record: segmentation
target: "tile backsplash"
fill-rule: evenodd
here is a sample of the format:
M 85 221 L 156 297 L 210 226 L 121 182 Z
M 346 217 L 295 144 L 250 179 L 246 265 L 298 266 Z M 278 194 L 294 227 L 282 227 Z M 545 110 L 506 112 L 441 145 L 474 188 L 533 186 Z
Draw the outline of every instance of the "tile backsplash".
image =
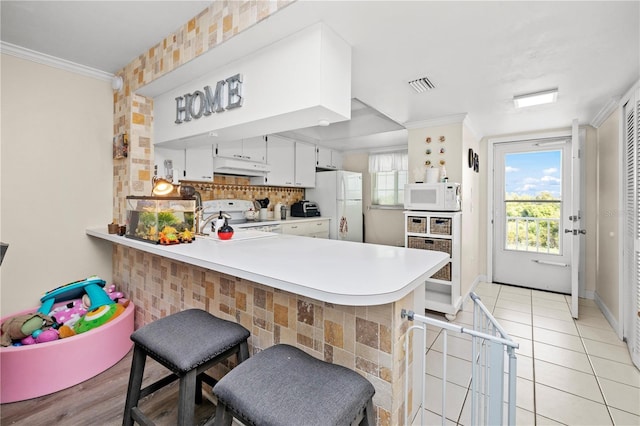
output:
M 218 199 L 231 199 L 252 200 L 270 198 L 269 209 L 271 212 L 274 205 L 279 202 L 288 206 L 297 201 L 303 200 L 305 192 L 303 188 L 278 187 L 274 186 L 263 186 L 251 185 L 249 177 L 216 175 L 213 182 L 180 181 L 193 186 L 201 194 L 203 201 Z

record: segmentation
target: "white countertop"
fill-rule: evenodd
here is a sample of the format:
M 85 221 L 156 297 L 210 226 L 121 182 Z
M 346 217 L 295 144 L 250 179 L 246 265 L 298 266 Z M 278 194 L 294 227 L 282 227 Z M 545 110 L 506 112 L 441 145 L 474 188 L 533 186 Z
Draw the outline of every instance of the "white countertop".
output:
M 272 219 L 251 221 L 243 222 L 244 223 L 230 224 L 233 228 L 247 228 L 263 226 L 284 224 L 284 223 L 307 222 L 321 220 L 330 220 L 330 218 L 321 216 L 307 217 L 294 217 L 290 216 L 286 220 L 278 219 Z
M 252 281 L 292 293 L 335 304 L 361 306 L 379 305 L 397 301 L 412 291 L 448 262 L 448 254 L 440 252 L 389 246 L 276 234 L 266 237 L 219 241 L 204 237 L 198 238 L 192 243 L 167 246 L 153 244 L 108 233 L 106 227 L 85 230 L 88 235 L 146 252 Z

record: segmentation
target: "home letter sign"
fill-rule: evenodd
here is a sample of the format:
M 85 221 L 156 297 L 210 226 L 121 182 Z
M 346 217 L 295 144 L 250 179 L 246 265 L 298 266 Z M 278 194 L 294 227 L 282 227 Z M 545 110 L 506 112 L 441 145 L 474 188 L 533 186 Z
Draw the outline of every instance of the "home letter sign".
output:
M 214 90 L 209 86 L 205 86 L 202 91 L 198 90 L 176 98 L 176 118 L 175 123 L 179 124 L 210 115 L 213 113 L 219 113 L 231 109 L 241 107 L 243 102 L 242 89 L 242 84 L 243 80 L 241 74 L 237 74 L 224 80 L 218 81 Z M 224 86 L 227 85 L 227 95 L 225 100 L 224 93 Z

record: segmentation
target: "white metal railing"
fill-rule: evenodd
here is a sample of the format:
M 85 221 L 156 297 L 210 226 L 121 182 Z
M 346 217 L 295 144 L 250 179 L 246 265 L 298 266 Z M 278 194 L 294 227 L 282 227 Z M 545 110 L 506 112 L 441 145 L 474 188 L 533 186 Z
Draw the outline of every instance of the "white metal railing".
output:
M 414 330 L 422 330 L 422 339 L 425 347 L 422 353 L 421 388 L 420 425 L 427 424 L 424 418 L 427 394 L 426 384 L 427 362 L 427 326 L 434 326 L 442 329 L 443 336 L 441 406 L 442 426 L 446 422 L 447 368 L 447 342 L 448 332 L 471 335 L 472 351 L 470 395 L 471 399 L 471 425 L 503 425 L 504 378 L 507 374 L 507 424 L 515 426 L 516 380 L 517 361 L 515 351 L 520 345 L 514 342 L 482 303 L 479 296 L 472 292 L 470 297 L 474 304 L 474 325 L 472 329 L 418 314 L 402 309 L 401 317 L 421 323 L 408 328 L 405 338 L 405 365 L 404 412 L 405 426 L 409 421 L 409 361 L 409 337 Z M 504 371 L 505 353 L 508 358 L 508 370 Z M 417 390 L 414 383 L 414 395 Z
M 560 243 L 559 234 L 560 218 L 516 217 L 510 216 L 506 218 L 507 223 L 505 236 L 507 248 L 515 250 L 540 252 L 547 253 L 558 253 Z M 532 222 L 535 228 L 534 237 L 530 239 L 529 226 Z M 541 231 L 544 227 L 546 231 L 546 237 L 541 238 Z M 510 242 L 510 234 L 512 231 L 514 240 Z M 556 223 L 555 230 L 551 225 Z M 521 238 L 521 232 L 525 235 Z

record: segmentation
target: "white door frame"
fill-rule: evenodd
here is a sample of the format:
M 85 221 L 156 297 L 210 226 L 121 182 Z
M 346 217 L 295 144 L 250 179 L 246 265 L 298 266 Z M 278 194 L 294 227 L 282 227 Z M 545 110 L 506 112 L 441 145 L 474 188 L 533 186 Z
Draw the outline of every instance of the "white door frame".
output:
M 553 131 L 538 133 L 531 133 L 519 135 L 498 137 L 488 139 L 487 146 L 487 219 L 486 227 L 487 231 L 487 245 L 486 249 L 487 255 L 487 277 L 490 283 L 493 281 L 493 246 L 494 242 L 493 233 L 494 191 L 494 145 L 499 143 L 510 142 L 519 142 L 531 140 L 539 140 L 549 138 L 572 138 L 572 129 L 569 128 L 565 130 Z M 584 273 L 580 273 L 579 290 L 578 295 L 583 298 L 586 294 L 584 278 Z M 584 179 L 581 183 L 584 191 Z M 584 260 L 580 263 L 584 266 Z

